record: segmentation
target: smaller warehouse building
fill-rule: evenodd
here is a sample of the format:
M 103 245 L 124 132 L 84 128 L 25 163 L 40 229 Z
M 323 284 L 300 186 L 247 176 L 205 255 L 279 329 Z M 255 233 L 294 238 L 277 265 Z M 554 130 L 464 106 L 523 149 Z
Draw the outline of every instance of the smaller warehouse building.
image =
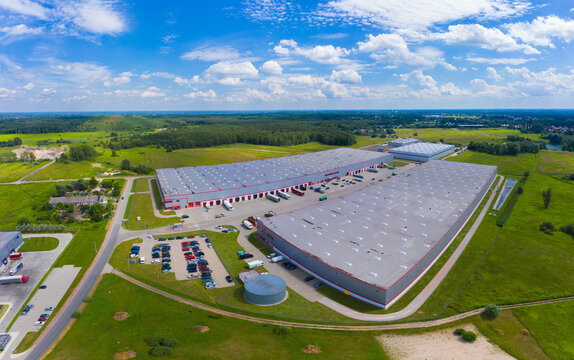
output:
M 437 159 L 454 152 L 456 146 L 448 144 L 438 143 L 417 142 L 412 144 L 402 146 L 397 148 L 391 149 L 389 151 L 395 158 L 415 161 L 422 162 L 426 162 L 433 159 Z
M 9 334 L 0 334 L 0 350 L 4 350 L 10 341 L 11 339 L 11 335 Z
M 401 139 L 396 139 L 392 141 L 389 141 L 388 144 L 389 146 L 398 147 L 399 147 L 416 143 L 421 142 L 417 139 L 411 138 L 399 138 Z
M 277 304 L 283 301 L 287 297 L 286 282 L 282 278 L 274 275 L 265 273 L 246 279 L 244 283 L 245 288 L 244 297 L 247 301 L 256 305 L 260 305 L 264 306 Z
M 10 254 L 18 248 L 23 242 L 22 236 L 20 232 L 0 232 L 0 262 L 6 264 L 8 260 Z

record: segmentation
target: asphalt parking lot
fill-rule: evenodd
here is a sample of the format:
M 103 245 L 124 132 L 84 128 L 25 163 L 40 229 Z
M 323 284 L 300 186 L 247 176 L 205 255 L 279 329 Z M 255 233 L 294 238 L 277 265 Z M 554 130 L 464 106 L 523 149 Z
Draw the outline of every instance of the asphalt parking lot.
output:
M 23 268 L 16 274 L 27 276 L 30 280 L 26 283 L 16 283 L 0 285 L 0 303 L 7 303 L 11 305 L 8 311 L 0 321 L 0 331 L 4 331 L 13 318 L 18 315 L 20 309 L 31 293 L 36 287 L 57 258 L 70 242 L 72 238 L 72 234 L 35 234 L 31 235 L 24 235 L 25 238 L 46 236 L 59 238 L 59 244 L 57 248 L 51 251 L 33 252 L 29 252 L 23 253 L 22 259 L 9 262 L 8 265 L 0 269 L 0 276 L 5 276 L 9 275 L 8 271 L 19 262 L 23 262 Z

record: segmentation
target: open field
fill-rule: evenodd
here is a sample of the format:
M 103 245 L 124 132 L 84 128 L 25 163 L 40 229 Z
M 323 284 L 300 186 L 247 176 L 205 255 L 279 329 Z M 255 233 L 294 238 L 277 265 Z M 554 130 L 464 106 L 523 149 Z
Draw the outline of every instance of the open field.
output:
M 143 193 L 139 194 L 136 194 L 129 196 L 133 199 L 128 209 L 129 214 L 128 221 L 124 223 L 125 227 L 129 229 L 144 229 L 149 228 L 151 229 L 166 226 L 168 226 L 181 221 L 179 217 L 163 218 L 156 218 L 154 214 L 152 201 L 149 193 Z M 140 220 L 136 220 L 139 216 Z
M 539 140 L 539 134 L 522 134 L 519 130 L 502 129 L 484 128 L 472 130 L 446 129 L 436 128 L 423 128 L 421 129 L 395 129 L 396 135 L 400 137 L 411 137 L 416 138 L 422 141 L 434 142 L 438 142 L 442 139 L 446 143 L 468 145 L 472 141 L 488 141 L 492 142 L 496 140 L 505 140 L 508 135 L 517 135 L 532 139 L 533 140 Z M 417 136 L 413 135 L 417 132 Z
M 21 217 L 25 217 L 31 220 L 35 218 L 36 213 L 36 209 L 40 209 L 49 199 L 54 190 L 55 183 L 39 183 L 35 184 L 5 185 L 0 186 L 0 198 L 2 201 L 0 204 L 0 229 L 9 230 L 15 230 L 18 221 Z
M 189 359 L 191 353 L 195 358 L 208 359 L 255 359 L 268 358 L 272 352 L 274 359 L 296 359 L 310 356 L 302 354 L 300 349 L 307 344 L 315 344 L 321 347 L 322 352 L 311 356 L 315 359 L 387 359 L 386 355 L 374 337 L 376 334 L 369 332 L 354 333 L 299 329 L 289 329 L 285 335 L 276 335 L 274 331 L 275 327 L 226 318 L 186 306 L 139 288 L 113 275 L 106 275 L 97 289 L 91 301 L 73 327 L 64 337 L 47 359 L 111 359 L 116 352 L 132 350 L 138 353 L 137 358 L 148 359 L 154 358 L 148 354 L 150 348 L 143 339 L 152 336 L 163 336 L 176 338 L 180 342 L 169 359 Z M 117 311 L 124 311 L 132 315 L 124 321 L 116 321 L 113 317 Z M 210 332 L 202 333 L 193 330 L 197 325 L 209 326 Z M 86 334 L 90 334 L 90 341 L 85 341 Z
M 550 304 L 512 310 L 518 318 L 528 329 L 551 359 L 570 359 L 574 358 L 574 341 L 572 341 L 574 334 L 574 327 L 571 326 L 574 321 L 574 302 L 566 302 L 562 303 Z
M 542 173 L 560 178 L 561 178 L 565 175 L 569 175 L 574 173 L 574 152 L 556 151 L 547 150 L 545 151 L 541 151 L 539 155 L 541 159 L 540 160 L 537 165 L 537 170 Z
M 92 143 L 104 141 L 109 137 L 109 133 L 103 132 L 64 132 L 62 133 L 50 133 L 28 134 L 0 134 L 0 141 L 12 140 L 15 136 L 21 139 L 23 145 L 37 146 L 37 142 L 41 140 L 48 140 L 51 142 L 55 142 L 60 139 L 72 142 L 66 145 L 81 143 Z M 55 146 L 64 145 L 66 144 L 51 144 L 47 146 Z
M 14 163 L 0 163 L 0 182 L 9 182 L 16 181 L 22 178 L 28 174 L 32 172 L 45 165 L 47 162 L 41 162 L 37 164 L 33 165 L 24 164 L 20 162 L 16 162 Z
M 32 237 L 23 239 L 24 243 L 17 251 L 21 252 L 50 251 L 56 249 L 59 243 L 59 239 L 52 237 Z
M 515 156 L 500 156 L 466 150 L 463 154 L 447 158 L 448 161 L 465 162 L 489 165 L 494 165 L 498 166 L 498 173 L 509 176 L 520 177 L 523 175 L 524 171 L 532 169 L 538 155 L 527 153 L 522 153 Z
M 133 184 L 131 191 L 134 192 L 146 192 L 150 190 L 149 187 L 149 179 L 145 178 L 141 179 L 140 177 L 140 179 L 136 179 Z

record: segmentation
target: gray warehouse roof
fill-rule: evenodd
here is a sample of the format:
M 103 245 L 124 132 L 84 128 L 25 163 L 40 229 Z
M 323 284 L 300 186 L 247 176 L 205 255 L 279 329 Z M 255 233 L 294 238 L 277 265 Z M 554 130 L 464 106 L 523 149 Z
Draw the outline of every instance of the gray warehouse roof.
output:
M 472 202 L 496 170 L 496 166 L 491 166 L 434 160 L 419 166 L 405 173 L 355 192 L 314 206 L 262 220 L 263 224 L 289 242 L 331 266 L 369 283 L 385 288 L 389 288 L 419 262 L 448 231 Z
M 0 232 L 0 248 L 3 248 L 15 235 L 19 233 L 20 232 Z
M 445 144 L 439 143 L 418 142 L 411 144 L 402 146 L 398 148 L 393 149 L 389 149 L 388 153 L 396 153 L 413 155 L 432 156 L 450 148 L 454 148 L 454 145 Z
M 420 140 L 413 138 L 399 138 L 401 139 L 396 139 L 388 142 L 389 145 L 399 147 L 415 143 L 419 142 Z
M 192 194 L 233 189 L 280 181 L 321 172 L 383 157 L 384 155 L 376 152 L 346 148 L 340 148 L 331 150 L 292 156 L 252 161 L 206 166 L 158 169 L 156 174 L 165 195 L 177 195 Z

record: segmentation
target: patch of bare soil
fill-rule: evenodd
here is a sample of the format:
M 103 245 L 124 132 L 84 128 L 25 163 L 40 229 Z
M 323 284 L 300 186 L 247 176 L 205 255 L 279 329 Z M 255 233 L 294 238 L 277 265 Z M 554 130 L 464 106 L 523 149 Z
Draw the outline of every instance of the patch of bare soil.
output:
M 204 333 L 210 331 L 210 328 L 207 326 L 200 325 L 196 325 L 195 327 L 194 325 L 194 330 L 199 331 L 197 332 Z
M 128 360 L 136 357 L 137 355 L 137 353 L 133 351 L 125 351 L 123 352 L 119 352 L 114 354 L 114 360 Z
M 114 315 L 114 319 L 117 321 L 121 321 L 125 320 L 132 315 L 128 314 L 130 313 L 124 312 L 116 312 Z
M 316 354 L 321 353 L 321 349 L 319 346 L 311 344 L 307 344 L 309 345 L 305 345 L 301 350 L 303 353 L 308 354 Z

